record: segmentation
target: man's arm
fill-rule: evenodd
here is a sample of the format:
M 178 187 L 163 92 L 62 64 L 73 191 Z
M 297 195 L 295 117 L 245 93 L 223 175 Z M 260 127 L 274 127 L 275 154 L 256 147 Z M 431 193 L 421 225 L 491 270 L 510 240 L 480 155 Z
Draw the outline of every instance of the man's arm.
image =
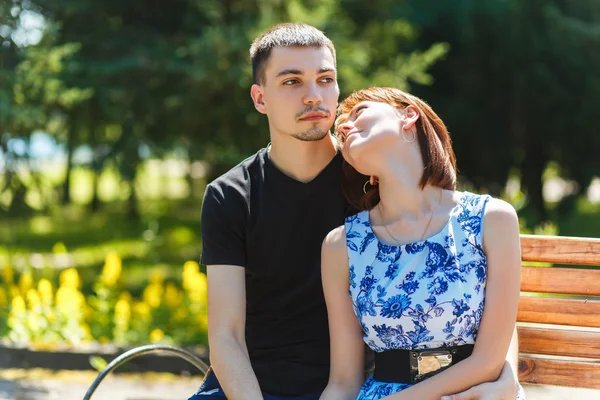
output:
M 208 265 L 207 269 L 208 289 L 208 330 L 211 364 L 227 398 L 231 400 L 242 399 L 253 399 L 262 400 L 262 394 L 256 377 L 252 369 L 245 340 L 246 307 L 245 290 L 245 271 L 243 267 L 230 265 Z

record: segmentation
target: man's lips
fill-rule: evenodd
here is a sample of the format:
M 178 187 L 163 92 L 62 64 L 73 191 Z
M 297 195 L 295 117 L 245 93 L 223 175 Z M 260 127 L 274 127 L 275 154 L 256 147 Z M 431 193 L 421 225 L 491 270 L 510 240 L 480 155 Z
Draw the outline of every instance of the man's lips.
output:
M 300 119 L 300 120 L 305 121 L 315 121 L 327 118 L 327 114 L 323 112 L 310 112 L 308 113 L 303 115 Z

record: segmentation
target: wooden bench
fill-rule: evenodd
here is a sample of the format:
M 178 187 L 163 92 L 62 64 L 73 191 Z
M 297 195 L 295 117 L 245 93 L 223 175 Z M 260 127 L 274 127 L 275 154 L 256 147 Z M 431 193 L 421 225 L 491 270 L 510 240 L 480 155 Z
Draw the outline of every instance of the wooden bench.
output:
M 600 389 L 600 270 L 581 266 L 600 266 L 600 239 L 525 235 L 521 235 L 522 261 L 545 262 L 555 264 L 572 264 L 578 267 L 555 267 L 523 266 L 522 271 L 521 295 L 517 320 L 520 356 L 519 361 L 519 378 L 521 382 L 596 389 Z

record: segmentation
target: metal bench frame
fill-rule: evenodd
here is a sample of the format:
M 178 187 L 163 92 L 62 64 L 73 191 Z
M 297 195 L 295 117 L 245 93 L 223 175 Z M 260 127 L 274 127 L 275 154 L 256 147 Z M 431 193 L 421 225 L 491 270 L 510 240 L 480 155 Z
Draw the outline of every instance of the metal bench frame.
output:
M 99 374 L 86 393 L 83 400 L 89 400 L 100 384 L 107 375 L 118 367 L 131 360 L 141 356 L 153 353 L 163 353 L 177 356 L 187 361 L 199 370 L 202 374 L 206 374 L 209 368 L 207 364 L 189 351 L 172 346 L 155 344 L 156 345 L 148 345 L 137 347 L 122 354 L 109 363 Z

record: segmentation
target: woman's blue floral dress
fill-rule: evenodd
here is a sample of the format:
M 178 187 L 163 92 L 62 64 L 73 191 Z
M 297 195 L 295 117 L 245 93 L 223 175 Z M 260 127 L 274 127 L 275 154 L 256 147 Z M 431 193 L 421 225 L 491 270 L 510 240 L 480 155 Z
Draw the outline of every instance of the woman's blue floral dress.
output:
M 452 211 L 448 222 L 441 231 L 425 240 L 399 246 L 391 246 L 379 242 L 371 228 L 368 211 L 364 211 L 347 218 L 345 223 L 349 261 L 350 293 L 354 310 L 364 331 L 364 341 L 376 352 L 397 349 L 426 349 L 474 343 L 483 311 L 486 281 L 486 256 L 483 250 L 481 235 L 483 211 L 490 197 L 464 192 Z M 411 385 L 397 383 L 379 382 L 370 377 L 362 387 L 357 399 L 376 400 L 404 389 Z M 517 399 L 525 399 L 523 391 L 520 387 Z

